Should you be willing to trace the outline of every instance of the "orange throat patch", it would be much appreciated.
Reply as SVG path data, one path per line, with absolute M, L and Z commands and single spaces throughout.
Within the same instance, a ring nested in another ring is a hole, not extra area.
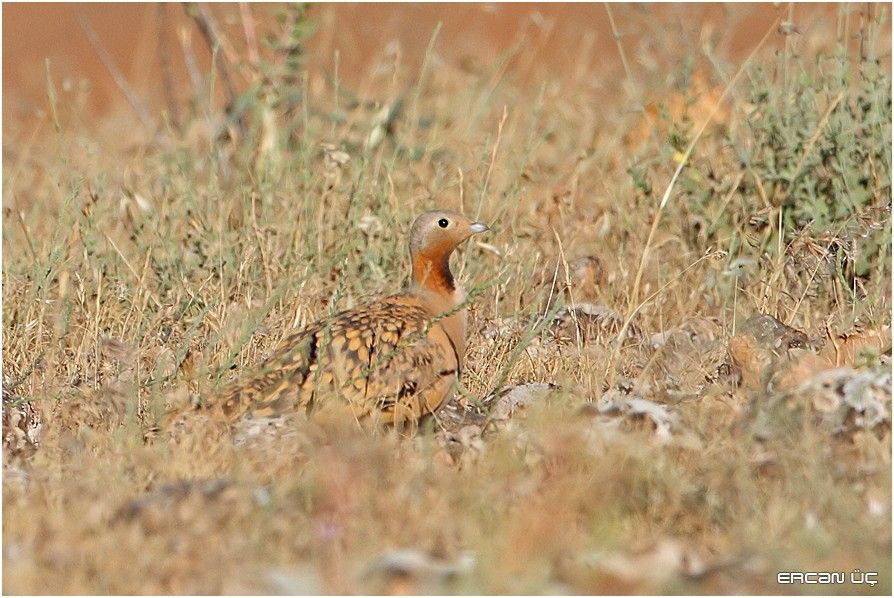
M 443 254 L 439 257 L 433 257 L 427 254 L 413 256 L 413 282 L 416 286 L 434 291 L 440 294 L 452 294 L 456 289 L 453 277 L 449 267 L 449 254 Z

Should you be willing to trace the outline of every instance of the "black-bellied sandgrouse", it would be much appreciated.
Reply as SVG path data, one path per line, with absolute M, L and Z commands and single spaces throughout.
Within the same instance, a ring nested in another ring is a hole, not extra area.
M 474 234 L 489 230 L 487 226 L 454 211 L 440 210 L 421 214 L 412 225 L 408 236 L 413 275 L 409 287 L 404 291 L 318 321 L 287 337 L 254 374 L 238 381 L 226 391 L 219 406 L 227 420 L 233 421 L 250 412 L 255 417 L 279 414 L 295 409 L 340 411 L 357 420 L 378 423 L 410 423 L 437 409 L 451 392 L 461 367 L 466 343 L 465 295 L 450 273 L 449 260 L 454 249 Z

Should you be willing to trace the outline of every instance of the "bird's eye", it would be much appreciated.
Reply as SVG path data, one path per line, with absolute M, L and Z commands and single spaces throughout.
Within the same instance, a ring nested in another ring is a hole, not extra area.
M 448 220 L 444 218 L 443 218 L 438 221 L 438 225 L 442 228 L 447 228 L 449 224 Z

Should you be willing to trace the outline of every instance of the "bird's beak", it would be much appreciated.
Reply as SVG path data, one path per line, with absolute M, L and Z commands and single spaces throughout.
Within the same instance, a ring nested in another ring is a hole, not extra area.
M 470 225 L 470 229 L 474 234 L 485 232 L 491 230 L 488 226 L 480 222 L 476 222 Z

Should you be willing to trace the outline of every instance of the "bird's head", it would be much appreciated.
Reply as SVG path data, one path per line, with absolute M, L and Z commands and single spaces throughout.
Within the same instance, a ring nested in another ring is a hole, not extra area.
M 413 272 L 413 284 L 419 288 L 425 288 L 438 294 L 453 296 L 456 287 L 449 266 L 449 258 L 456 247 L 473 235 L 490 229 L 487 225 L 472 220 L 458 212 L 447 210 L 439 210 L 425 213 L 417 217 L 410 229 L 409 241 Z
M 482 223 L 473 221 L 461 213 L 449 210 L 438 210 L 425 213 L 417 217 L 411 227 L 409 236 L 410 250 L 413 256 L 427 256 L 432 259 L 443 257 L 448 257 L 457 246 L 475 234 L 488 231 L 489 227 Z

